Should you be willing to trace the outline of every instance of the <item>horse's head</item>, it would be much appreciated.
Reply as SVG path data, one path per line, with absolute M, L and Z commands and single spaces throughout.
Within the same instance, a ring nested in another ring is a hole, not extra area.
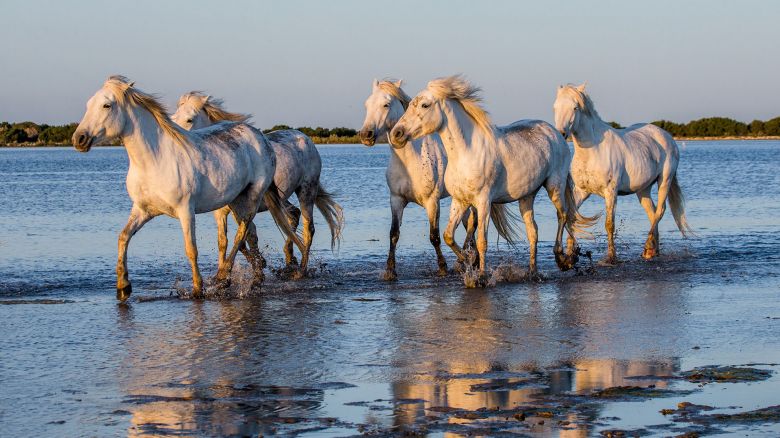
M 402 116 L 406 105 L 408 104 L 409 98 L 401 89 L 402 81 L 393 81 L 385 80 L 381 81 L 374 79 L 372 87 L 372 92 L 365 102 L 366 114 L 364 122 L 359 134 L 360 139 L 363 144 L 367 146 L 373 146 L 377 139 L 388 133 Z
M 443 111 L 444 99 L 438 97 L 430 90 L 426 88 L 413 99 L 403 115 L 390 132 L 389 138 L 392 145 L 397 148 L 401 147 L 409 141 L 423 137 L 439 131 L 445 119 L 444 109 Z
M 120 76 L 112 76 L 104 84 L 87 102 L 86 111 L 72 137 L 72 142 L 76 150 L 82 152 L 88 152 L 94 144 L 115 138 L 121 135 L 125 128 L 125 123 L 127 119 L 127 111 L 119 94 L 133 87 L 133 83 Z
M 579 86 L 565 85 L 559 86 L 555 102 L 553 106 L 555 127 L 559 131 L 566 139 L 572 131 L 577 125 L 582 113 L 585 109 L 584 99 L 585 83 Z
M 186 130 L 192 130 L 204 128 L 212 124 L 204 108 L 211 97 L 197 92 L 191 92 L 184 95 L 179 99 L 177 108 L 175 113 L 171 116 L 171 120 Z

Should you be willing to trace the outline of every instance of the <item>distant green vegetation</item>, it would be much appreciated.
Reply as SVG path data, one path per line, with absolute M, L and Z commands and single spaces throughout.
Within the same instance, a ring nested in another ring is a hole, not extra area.
M 734 137 L 756 138 L 767 137 L 780 137 L 780 116 L 766 121 L 754 120 L 748 124 L 724 117 L 711 117 L 691 121 L 687 123 L 677 123 L 665 120 L 656 121 L 652 123 L 668 131 L 675 137 L 686 137 L 691 138 L 702 137 L 711 138 Z M 18 123 L 0 122 L 0 146 L 27 146 L 66 145 L 70 144 L 71 137 L 77 126 L 76 122 L 62 125 L 37 124 L 29 121 Z M 328 128 L 319 127 L 313 128 L 304 126 L 295 128 L 307 135 L 317 144 L 333 144 L 360 143 L 356 130 L 344 127 Z M 289 126 L 279 124 L 263 131 L 267 132 L 283 129 L 294 129 Z M 613 127 L 620 128 L 619 124 L 615 122 L 609 122 Z

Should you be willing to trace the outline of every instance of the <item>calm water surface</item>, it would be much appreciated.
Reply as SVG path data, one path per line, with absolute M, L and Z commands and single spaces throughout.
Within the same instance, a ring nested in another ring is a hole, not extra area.
M 546 197 L 537 197 L 541 270 L 550 278 L 537 284 L 517 280 L 527 262 L 527 244 L 511 248 L 492 234 L 488 257 L 496 286 L 483 290 L 465 289 L 458 274 L 438 280 L 424 211 L 415 205 L 406 211 L 399 242 L 398 283 L 387 284 L 379 280 L 386 256 L 389 210 L 384 171 L 390 152 L 386 146 L 321 146 L 324 186 L 338 194 L 347 222 L 339 252 L 331 253 L 325 224 L 317 212 L 314 263 L 319 272 L 311 279 L 287 283 L 270 275 L 262 290 L 247 290 L 245 266 L 237 266 L 234 299 L 199 302 L 178 299 L 177 292 L 191 284 L 178 221 L 161 216 L 144 227 L 130 243 L 129 267 L 135 293 L 128 305 L 117 305 L 114 297 L 116 240 L 131 207 L 124 186 L 128 158 L 122 148 L 99 148 L 85 155 L 66 148 L 0 150 L 0 423 L 0 436 L 288 435 L 337 436 L 414 431 L 432 436 L 514 434 L 537 436 L 592 436 L 609 429 L 641 430 L 641 434 L 665 436 L 699 425 L 672 421 L 658 412 L 684 401 L 712 405 L 724 412 L 739 412 L 780 404 L 780 376 L 758 383 L 721 383 L 702 386 L 664 378 L 696 366 L 762 363 L 756 367 L 777 371 L 780 358 L 780 171 L 780 142 L 687 142 L 683 148 L 679 173 L 696 239 L 681 239 L 669 214 L 661 223 L 662 258 L 648 263 L 639 259 L 649 223 L 634 196 L 621 197 L 618 207 L 620 265 L 579 275 L 557 272 L 550 249 L 555 229 L 554 212 Z M 671 390 L 695 390 L 663 399 L 602 401 L 572 413 L 555 400 L 618 385 L 650 385 Z M 205 276 L 216 272 L 216 234 L 211 215 L 200 215 L 197 224 L 200 264 Z M 281 239 L 267 214 L 256 220 L 271 268 L 282 264 Z M 777 423 L 713 425 L 706 433 L 778 436 Z M 481 407 L 506 411 L 525 406 L 555 410 L 554 416 L 517 421 L 479 414 Z M 606 248 L 602 222 L 598 224 L 594 240 L 581 242 L 598 259 Z M 602 200 L 592 197 L 582 209 L 590 215 L 603 209 Z M 470 413 L 452 415 L 447 408 Z

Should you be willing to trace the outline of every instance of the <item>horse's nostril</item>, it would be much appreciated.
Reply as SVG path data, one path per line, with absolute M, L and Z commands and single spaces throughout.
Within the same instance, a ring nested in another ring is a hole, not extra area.
M 368 131 L 366 131 L 365 136 L 369 139 L 374 137 L 374 131 L 370 130 Z
M 79 144 L 83 144 L 87 142 L 86 141 L 87 138 L 85 134 L 80 134 L 78 138 L 78 142 Z
M 394 129 L 393 136 L 396 138 L 401 138 L 403 135 L 403 129 L 396 129 L 395 131 Z

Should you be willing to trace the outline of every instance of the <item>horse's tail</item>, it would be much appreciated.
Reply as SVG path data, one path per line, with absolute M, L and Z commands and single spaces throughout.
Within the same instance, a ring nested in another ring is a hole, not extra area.
M 601 216 L 600 212 L 593 216 L 584 216 L 579 212 L 577 203 L 574 196 L 574 183 L 570 173 L 567 177 L 565 190 L 566 212 L 566 221 L 572 231 L 579 236 L 592 237 L 592 234 L 585 229 L 593 227 Z
M 672 178 L 668 198 L 668 202 L 673 216 L 678 228 L 684 237 L 695 234 L 693 230 L 688 223 L 685 213 L 685 209 L 684 207 L 685 201 L 684 196 L 680 187 L 675 172 L 675 174 Z
M 299 249 L 304 247 L 300 237 L 293 228 L 291 224 L 295 219 L 283 204 L 276 185 L 273 181 L 264 194 L 264 201 L 269 212 L 274 220 L 275 224 L 284 235 L 292 240 Z
M 512 245 L 520 239 L 517 231 L 517 224 L 520 219 L 518 215 L 507 209 L 506 204 L 497 204 L 493 203 L 490 207 L 490 217 L 499 235 Z
M 318 188 L 318 193 L 315 199 L 315 204 L 318 209 L 328 224 L 331 232 L 331 249 L 334 250 L 340 243 L 341 236 L 344 225 L 343 209 L 333 198 L 334 195 L 323 188 L 321 183 Z

